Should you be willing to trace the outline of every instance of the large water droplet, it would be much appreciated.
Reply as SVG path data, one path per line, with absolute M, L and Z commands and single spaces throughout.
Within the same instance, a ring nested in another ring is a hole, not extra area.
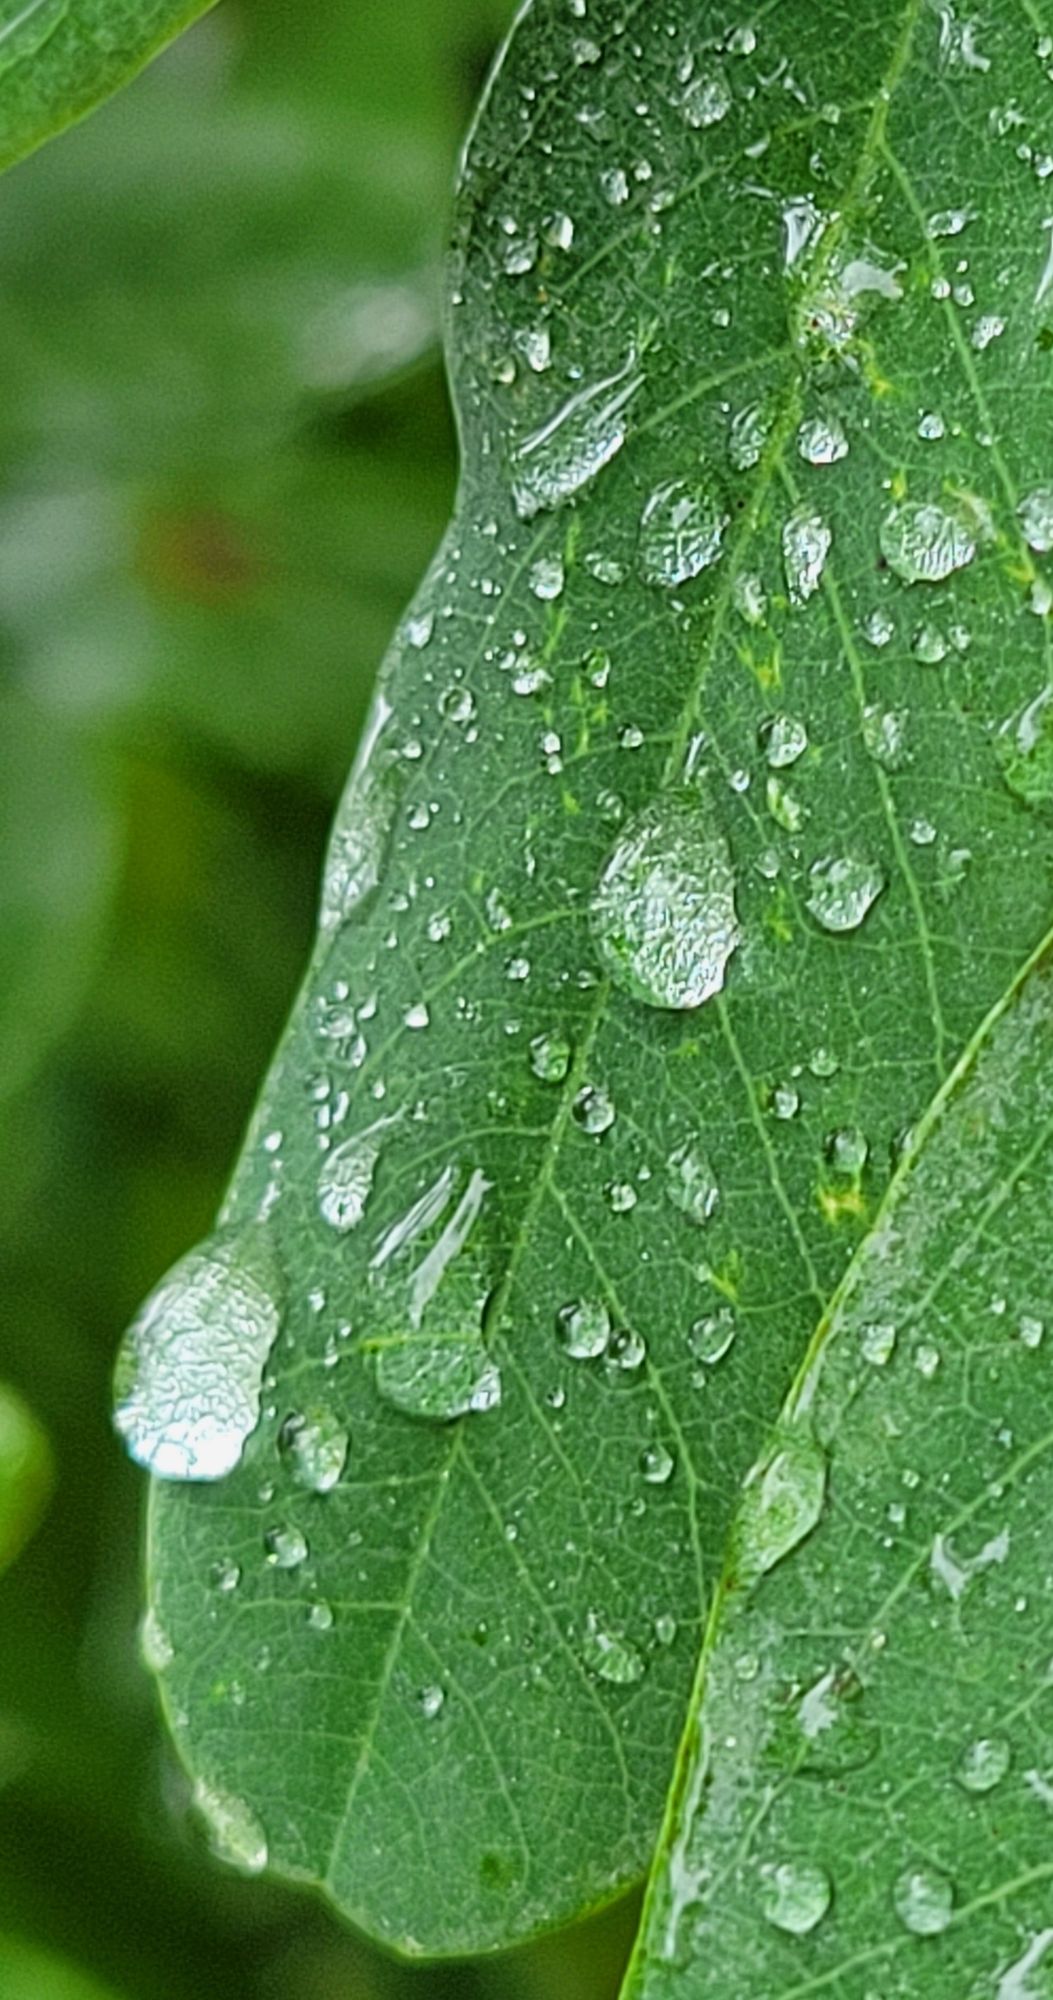
M 272 1566 L 281 1570 L 293 1570 L 301 1566 L 309 1554 L 308 1543 L 301 1530 L 294 1525 L 280 1525 L 267 1530 L 264 1536 L 264 1544 L 267 1560 Z
M 658 1009 L 694 1009 L 723 988 L 727 963 L 739 940 L 734 898 L 734 881 L 729 850 L 700 793 L 684 791 L 661 795 L 626 825 L 604 866 L 590 906 L 593 931 L 602 960 L 618 984 L 637 999 Z
M 403 1253 L 442 1218 L 452 1198 L 455 1176 L 449 1168 L 381 1241 L 370 1266 L 374 1289 L 384 1294 L 391 1330 L 369 1339 L 376 1353 L 376 1384 L 383 1398 L 406 1415 L 445 1423 L 467 1414 L 491 1411 L 501 1400 L 501 1371 L 484 1344 L 481 1320 L 490 1285 L 478 1253 L 469 1240 L 491 1184 L 479 1170 L 473 1171 L 455 1208 L 419 1263 L 408 1273 L 398 1269 Z
M 950 1878 L 937 1869 L 927 1866 L 920 1866 L 903 1872 L 896 1881 L 893 1893 L 894 1908 L 900 1920 L 909 1931 L 922 1936 L 935 1935 L 947 1928 L 952 1919 L 954 1900 L 954 1887 Z
M 521 440 L 512 450 L 513 491 L 516 508 L 522 518 L 531 518 L 539 509 L 555 507 L 579 493 L 620 450 L 627 436 L 626 406 L 644 381 L 632 353 L 617 372 L 577 389 L 539 428 Z
M 246 1441 L 258 1422 L 263 1369 L 279 1328 L 278 1273 L 263 1232 L 257 1228 L 226 1239 L 219 1237 L 181 1259 L 152 1293 L 124 1337 L 115 1373 L 115 1424 L 133 1458 L 159 1477 L 192 1480 L 220 1479 L 238 1464 Z
M 557 1031 L 548 1031 L 533 1037 L 529 1046 L 529 1059 L 532 1072 L 541 1082 L 556 1083 L 564 1080 L 569 1070 L 571 1058 L 571 1046 L 566 1037 Z
M 788 1860 L 773 1868 L 767 1876 L 763 1897 L 763 1912 L 768 1921 L 780 1929 L 798 1936 L 805 1935 L 815 1928 L 829 1909 L 832 1897 L 832 1887 L 829 1875 L 819 1864 L 807 1861 Z
M 290 1414 L 283 1424 L 279 1436 L 279 1448 L 294 1480 L 305 1489 L 317 1493 L 329 1492 L 338 1484 L 346 1465 L 349 1447 L 348 1432 L 338 1417 L 331 1411 L 320 1409 Z
M 699 1318 L 692 1325 L 688 1338 L 690 1350 L 694 1358 L 708 1368 L 713 1367 L 728 1353 L 737 1335 L 737 1322 L 730 1307 L 721 1306 L 715 1312 Z
M 260 1822 L 245 1802 L 201 1780 L 194 1786 L 193 1803 L 205 1822 L 212 1851 L 218 1858 L 247 1874 L 258 1874 L 266 1867 L 268 1858 L 267 1840 Z
M 708 1156 L 695 1141 L 689 1140 L 675 1149 L 666 1161 L 666 1192 L 672 1204 L 697 1225 L 704 1225 L 714 1213 L 719 1201 L 719 1188 Z
M 895 506 L 882 523 L 880 531 L 880 550 L 891 568 L 908 584 L 941 581 L 971 563 L 977 551 L 976 528 L 964 511 L 953 512 L 938 503 L 912 503 Z
M 680 101 L 681 109 L 686 122 L 694 129 L 704 129 L 723 120 L 732 106 L 732 92 L 726 76 L 721 69 L 717 68 L 693 78 L 687 85 Z
M 638 555 L 641 575 L 647 583 L 676 588 L 697 576 L 718 559 L 728 518 L 717 498 L 703 485 L 680 478 L 660 486 L 650 497 L 642 514 Z
M 775 1566 L 803 1540 L 820 1519 L 826 1489 L 827 1461 L 821 1446 L 802 1423 L 783 1431 L 775 1450 L 750 1476 L 745 1489 L 739 1521 L 735 1569 L 740 1585 L 747 1586 Z
M 848 439 L 840 419 L 832 415 L 826 416 L 818 415 L 802 422 L 797 439 L 799 454 L 806 462 L 818 467 L 838 462 L 847 456 L 849 449 Z
M 1007 1738 L 1000 1736 L 977 1738 L 966 1747 L 955 1770 L 955 1775 L 960 1785 L 969 1792 L 986 1793 L 998 1785 L 1008 1772 L 1011 1760 L 1011 1747 Z
M 832 933 L 844 933 L 858 928 L 885 886 L 885 874 L 880 864 L 855 856 L 823 857 L 814 863 L 810 871 L 807 907 L 822 928 Z
M 585 1635 L 582 1650 L 586 1665 L 602 1679 L 616 1685 L 629 1685 L 641 1680 L 645 1670 L 645 1664 L 639 1652 L 624 1636 L 609 1631 L 596 1612 L 590 1611 L 587 1616 Z

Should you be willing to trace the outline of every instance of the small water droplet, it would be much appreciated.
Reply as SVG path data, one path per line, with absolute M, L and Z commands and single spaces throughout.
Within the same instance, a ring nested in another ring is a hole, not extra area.
M 151 1294 L 123 1340 L 115 1375 L 115 1423 L 132 1457 L 158 1477 L 209 1481 L 223 1477 L 239 1463 L 246 1440 L 258 1422 L 263 1369 L 279 1328 L 278 1277 L 270 1247 L 258 1227 L 235 1237 L 217 1237 L 179 1261 Z
M 823 929 L 835 933 L 848 932 L 858 928 L 885 886 L 885 874 L 879 864 L 855 856 L 823 857 L 815 862 L 810 871 L 810 890 L 806 906 Z
M 542 601 L 553 601 L 559 597 L 564 589 L 565 579 L 563 558 L 558 553 L 539 557 L 532 567 L 529 576 L 530 588 L 535 596 Z
M 1018 515 L 1022 529 L 1029 546 L 1037 553 L 1050 553 L 1053 549 L 1053 486 L 1042 486 L 1032 490 L 1019 502 Z
M 305 1536 L 296 1526 L 282 1525 L 268 1529 L 264 1536 L 264 1545 L 268 1562 L 280 1570 L 291 1570 L 299 1567 L 307 1558 L 309 1551 Z
M 431 1721 L 439 1716 L 445 1704 L 445 1690 L 438 1684 L 430 1684 L 420 1690 L 417 1698 L 419 1708 L 424 1719 Z
M 241 1567 L 231 1559 L 220 1559 L 212 1564 L 209 1571 L 209 1582 L 212 1588 L 224 1595 L 231 1595 L 237 1588 L 241 1579 Z
M 666 1485 L 670 1479 L 675 1468 L 675 1457 L 663 1444 L 655 1444 L 646 1448 L 642 1454 L 640 1463 L 644 1479 L 651 1485 Z
M 766 441 L 772 427 L 773 411 L 763 403 L 753 403 L 738 411 L 732 419 L 728 437 L 728 459 L 732 468 L 740 472 L 753 469 L 760 461 Z
M 1001 1736 L 977 1738 L 966 1746 L 955 1770 L 957 1781 L 965 1790 L 975 1793 L 986 1793 L 998 1785 L 1008 1772 L 1011 1760 L 1011 1749 L 1008 1739 Z
M 860 1348 L 864 1359 L 875 1367 L 884 1367 L 892 1357 L 897 1341 L 897 1330 L 894 1324 L 886 1322 L 868 1322 L 860 1329 Z
M 883 710 L 876 706 L 868 706 L 863 713 L 863 735 L 864 745 L 869 755 L 886 770 L 893 772 L 902 768 L 907 759 L 906 744 L 907 714 L 902 710 Z
M 646 1343 L 642 1335 L 632 1329 L 623 1328 L 612 1333 L 607 1349 L 606 1360 L 609 1369 L 619 1372 L 634 1374 L 644 1365 L 647 1352 Z
M 619 985 L 644 1004 L 663 1009 L 685 1009 L 697 1007 L 723 988 L 727 963 L 739 940 L 730 852 L 701 794 L 686 790 L 662 795 L 634 817 L 622 831 L 603 868 L 590 908 L 593 932 L 602 960 Z
M 893 1902 L 896 1913 L 903 1925 L 914 1934 L 922 1936 L 935 1935 L 947 1928 L 952 1919 L 954 1902 L 954 1887 L 950 1877 L 927 1865 L 905 1870 L 898 1878 L 893 1889 Z
M 708 1368 L 713 1367 L 726 1356 L 735 1339 L 738 1329 L 735 1317 L 729 1306 L 721 1306 L 713 1313 L 701 1317 L 693 1323 L 688 1338 L 690 1350 L 694 1358 Z
M 791 766 L 802 756 L 808 746 L 808 734 L 806 724 L 798 717 L 783 713 L 770 718 L 761 725 L 759 733 L 762 747 L 769 767 L 779 769 Z
M 325 1599 L 317 1599 L 311 1603 L 307 1615 L 307 1624 L 311 1630 L 319 1632 L 328 1632 L 334 1627 L 334 1614 L 331 1606 Z
M 794 1935 L 803 1936 L 814 1929 L 829 1909 L 832 1897 L 832 1887 L 829 1875 L 819 1864 L 807 1861 L 788 1860 L 774 1867 L 767 1875 L 763 1898 L 763 1912 L 768 1921 L 778 1928 Z
M 881 650 L 890 643 L 895 634 L 895 625 L 889 613 L 881 608 L 875 608 L 866 618 L 863 628 L 864 636 L 870 645 Z
M 843 425 L 836 416 L 814 416 L 802 423 L 797 437 L 798 452 L 805 461 L 815 466 L 829 465 L 843 460 L 848 454 L 849 444 Z
M 544 1082 L 557 1083 L 565 1079 L 569 1070 L 571 1058 L 571 1046 L 566 1037 L 557 1031 L 549 1031 L 533 1037 L 529 1045 L 529 1057 L 530 1067 L 535 1077 Z
M 164 1672 L 173 1662 L 175 1655 L 174 1648 L 155 1607 L 151 1606 L 145 1612 L 140 1622 L 138 1635 L 140 1656 L 145 1667 L 156 1673 Z
M 1013 792 L 1027 804 L 1040 808 L 1053 804 L 1053 686 L 1046 686 L 1002 725 L 996 740 L 996 749 L 1005 782 Z
M 785 574 L 791 603 L 797 606 L 805 605 L 819 587 L 824 567 L 832 542 L 832 531 L 818 514 L 802 509 L 792 514 L 783 526 L 782 541 Z
M 827 1157 L 837 1173 L 849 1178 L 856 1178 L 863 1172 L 869 1153 L 869 1144 L 864 1133 L 857 1127 L 843 1127 L 830 1134 L 826 1142 Z
M 611 1333 L 611 1320 L 606 1306 L 600 1300 L 580 1299 L 563 1307 L 557 1317 L 557 1333 L 564 1352 L 573 1359 L 595 1359 L 605 1353 Z
M 325 1155 L 321 1165 L 317 1187 L 318 1208 L 323 1218 L 337 1232 L 344 1233 L 358 1226 L 365 1212 L 380 1154 L 383 1134 L 395 1121 L 390 1118 L 382 1118 L 363 1131 L 348 1138 Z
M 294 1413 L 285 1419 L 279 1434 L 279 1448 L 295 1482 L 306 1490 L 317 1493 L 327 1493 L 337 1485 L 345 1469 L 349 1448 L 349 1437 L 346 1429 L 334 1413 L 326 1410 L 312 1410 L 306 1413 Z
M 616 1114 L 614 1105 L 609 1095 L 601 1085 L 584 1085 L 575 1098 L 572 1107 L 572 1114 L 577 1124 L 590 1136 L 601 1136 L 614 1124 Z
M 582 1650 L 585 1663 L 601 1679 L 614 1685 L 632 1685 L 643 1677 L 645 1666 L 643 1658 L 633 1645 L 623 1636 L 609 1631 L 595 1610 L 587 1614 L 585 1635 Z
M 679 587 L 701 573 L 718 559 L 728 516 L 715 496 L 703 485 L 680 478 L 658 487 L 649 499 L 642 513 L 638 554 L 641 575 L 647 583 L 667 587 Z
M 688 125 L 694 129 L 704 129 L 722 121 L 731 108 L 733 100 L 731 89 L 723 70 L 716 68 L 692 78 L 685 89 L 680 101 L 682 113 Z

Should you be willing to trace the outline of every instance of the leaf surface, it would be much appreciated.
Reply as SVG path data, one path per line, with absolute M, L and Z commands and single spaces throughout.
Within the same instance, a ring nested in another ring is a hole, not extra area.
M 210 5 L 213 0 L 2 0 L 0 7 L 0 168 L 12 165 L 56 133 L 63 130 L 132 78 L 149 60 Z
M 904 1158 L 878 1221 L 844 1281 L 786 1409 L 784 1437 L 805 1428 L 828 1462 L 824 1511 L 814 1531 L 751 1594 L 741 1588 L 748 1524 L 741 1520 L 711 1617 L 690 1728 L 626 2000 L 666 2000 L 724 1993 L 730 1962 L 740 1997 L 878 1993 L 892 2000 L 980 1993 L 1034 2000 L 1050 1989 L 1051 1700 L 1048 1523 L 1052 1501 L 1046 1217 L 1053 1188 L 1053 999 L 1048 961 L 998 1007 Z
M 5 1384 L 0 1383 L 0 1572 L 9 1566 L 34 1530 L 46 1503 L 52 1479 L 51 1454 L 45 1432 L 22 1399 Z
M 483 104 L 458 193 L 448 346 L 465 451 L 457 518 L 386 665 L 379 706 L 333 833 L 316 958 L 261 1100 L 215 1239 L 156 1295 L 122 1365 L 122 1425 L 146 1463 L 205 1474 L 232 1462 L 247 1401 L 261 1418 L 226 1478 L 154 1485 L 149 1571 L 170 1718 L 224 1852 L 322 1883 L 344 1913 L 404 1950 L 438 1953 L 493 1947 L 605 1900 L 646 1866 L 737 1495 L 859 1244 L 875 1224 L 904 1143 L 1049 927 L 1048 551 L 1049 240 L 1037 150 L 1051 90 L 1031 15 L 861 5 L 848 24 L 827 7 L 762 7 L 749 25 L 724 7 L 591 5 L 586 19 L 549 0 L 525 11 Z M 821 1467 L 806 1453 L 779 1498 L 782 1537 L 821 1502 Z M 214 1394 L 200 1365 L 211 1327 L 228 1359 Z

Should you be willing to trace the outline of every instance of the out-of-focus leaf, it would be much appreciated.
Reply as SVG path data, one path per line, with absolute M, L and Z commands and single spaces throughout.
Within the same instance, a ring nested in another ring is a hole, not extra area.
M 15 692 L 0 690 L 0 851 L 5 859 L 0 875 L 0 1104 L 25 1082 L 72 1019 L 83 996 L 113 884 L 117 842 L 115 816 L 91 755 L 73 735 Z
M 113 1988 L 104 1986 L 63 1959 L 22 1941 L 0 1935 L 0 1992 L 5 2000 L 119 2000 Z
M 213 0 L 2 0 L 0 7 L 0 168 L 9 166 L 78 119 L 127 82 L 167 43 L 180 33 Z
M 0 1571 L 9 1566 L 34 1530 L 46 1503 L 52 1476 L 51 1456 L 47 1438 L 41 1426 L 21 1397 L 6 1384 L 0 1382 Z

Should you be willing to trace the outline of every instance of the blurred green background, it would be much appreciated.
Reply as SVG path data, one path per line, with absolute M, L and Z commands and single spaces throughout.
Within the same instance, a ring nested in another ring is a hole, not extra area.
M 4 2000 L 454 2000 L 603 2000 L 615 1990 L 633 1908 L 487 1967 L 402 1968 L 341 1929 L 313 1899 L 230 1874 L 209 1856 L 162 1734 L 136 1642 L 141 1481 L 109 1433 L 109 1373 L 117 1337 L 151 1282 L 209 1223 L 306 956 L 326 831 L 383 649 L 446 520 L 455 472 L 453 430 L 437 348 L 440 255 L 456 152 L 512 0 L 403 0 L 395 15 L 377 0 L 227 0 L 125 94 L 0 183 L 0 1374 L 21 1400 L 0 1399 L 0 1564 L 43 1518 L 0 1582 L 0 1993 Z M 53 1491 L 42 1510 L 48 1459 L 28 1412 L 49 1438 Z

